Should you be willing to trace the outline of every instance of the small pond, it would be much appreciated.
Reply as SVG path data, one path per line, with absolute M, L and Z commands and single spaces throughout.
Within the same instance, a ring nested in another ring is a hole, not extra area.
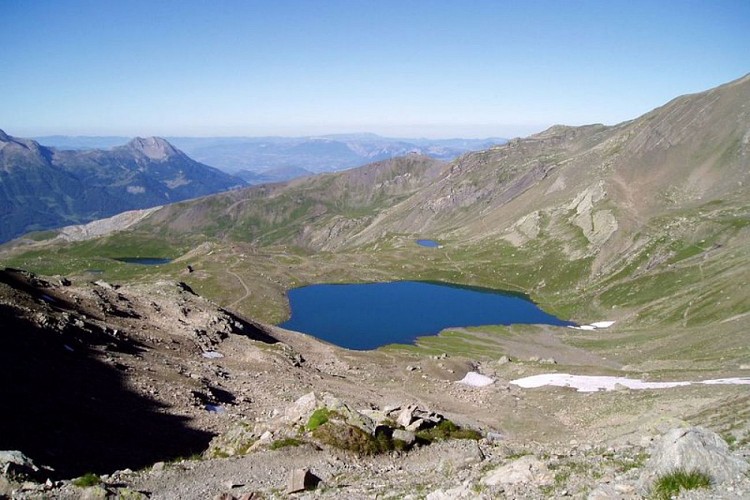
M 482 289 L 423 282 L 404 281 L 398 282 L 363 284 L 320 284 L 293 289 L 288 292 L 291 310 L 291 318 L 280 324 L 283 328 L 303 332 L 339 346 L 357 350 L 368 350 L 392 343 L 409 344 L 419 336 L 434 335 L 449 327 L 490 325 L 527 324 L 573 325 L 543 311 L 535 304 L 522 295 Z
M 419 245 L 425 247 L 434 248 L 438 248 L 441 246 L 440 245 L 437 241 L 428 239 L 419 239 L 415 242 Z
M 173 259 L 165 258 L 158 258 L 148 257 L 144 258 L 136 257 L 125 257 L 123 258 L 116 258 L 115 260 L 126 263 L 144 265 L 160 265 L 170 263 Z

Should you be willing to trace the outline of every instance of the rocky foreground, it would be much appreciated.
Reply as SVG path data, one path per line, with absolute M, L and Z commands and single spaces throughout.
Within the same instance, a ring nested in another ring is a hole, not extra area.
M 506 381 L 556 367 L 547 359 L 521 361 L 512 355 L 493 363 L 444 355 L 427 358 L 393 352 L 349 352 L 308 337 L 244 319 L 196 295 L 188 286 L 174 282 L 122 285 L 100 281 L 73 283 L 64 278 L 42 278 L 20 271 L 0 271 L 0 317 L 3 345 L 0 360 L 3 375 L 0 450 L 0 498 L 281 498 L 285 497 L 378 498 L 638 498 L 674 494 L 657 489 L 658 482 L 680 470 L 706 475 L 707 486 L 680 493 L 680 498 L 750 498 L 748 407 L 747 388 L 694 386 L 644 391 L 621 390 L 583 394 L 564 388 L 523 389 Z M 483 388 L 460 383 L 468 372 L 480 373 L 494 381 Z M 585 370 L 573 359 L 563 368 Z

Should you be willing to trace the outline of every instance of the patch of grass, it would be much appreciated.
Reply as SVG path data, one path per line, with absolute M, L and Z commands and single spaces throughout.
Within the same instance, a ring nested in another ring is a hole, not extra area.
M 102 480 L 97 474 L 89 472 L 80 477 L 76 478 L 72 482 L 75 486 L 82 487 L 88 487 L 95 486 L 101 484 Z
M 323 407 L 316 410 L 311 414 L 305 427 L 307 431 L 314 431 L 320 426 L 328 422 L 331 415 L 331 411 L 327 408 Z
M 214 449 L 211 453 L 210 457 L 213 458 L 227 458 L 231 456 L 230 454 L 222 450 L 218 449 Z
M 282 439 L 276 440 L 271 443 L 270 448 L 272 450 L 277 450 L 288 447 L 295 447 L 304 444 L 304 441 L 294 438 L 284 438 Z
M 478 440 L 482 438 L 482 434 L 476 430 L 463 428 L 457 425 L 449 419 L 445 419 L 435 426 L 431 428 L 419 431 L 416 434 L 417 438 L 428 442 L 432 442 L 436 440 L 459 439 L 467 439 Z
M 658 500 L 669 500 L 674 496 L 678 495 L 681 490 L 691 490 L 701 488 L 708 488 L 711 484 L 711 479 L 709 475 L 701 471 L 696 470 L 688 471 L 682 469 L 678 469 L 674 471 L 658 477 L 653 485 L 651 493 L 653 497 Z
M 352 452 L 358 455 L 374 455 L 395 449 L 394 448 L 393 440 L 385 433 L 379 433 L 374 436 L 357 427 L 351 425 L 329 422 L 322 424 L 313 431 L 313 437 L 322 443 L 336 448 Z

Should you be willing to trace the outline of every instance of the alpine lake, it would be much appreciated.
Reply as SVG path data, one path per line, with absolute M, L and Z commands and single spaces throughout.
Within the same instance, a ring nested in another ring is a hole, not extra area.
M 435 335 L 447 328 L 492 325 L 529 324 L 544 324 L 560 326 L 570 326 L 575 324 L 546 313 L 524 295 L 478 288 L 430 282 L 398 281 L 394 282 L 358 284 L 318 284 L 292 289 L 288 293 L 292 316 L 279 327 L 309 334 L 324 341 L 353 350 L 369 350 L 390 344 L 411 344 L 420 336 Z

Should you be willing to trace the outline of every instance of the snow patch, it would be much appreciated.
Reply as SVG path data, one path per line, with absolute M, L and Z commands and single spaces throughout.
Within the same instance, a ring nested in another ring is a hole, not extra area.
M 602 376 L 591 376 L 564 374 L 544 374 L 527 377 L 511 381 L 510 383 L 525 388 L 536 388 L 546 386 L 568 387 L 573 388 L 580 392 L 612 391 L 621 386 L 636 390 L 649 389 L 658 389 L 685 386 L 694 384 L 717 385 L 750 385 L 750 377 L 727 378 L 701 381 L 648 382 L 637 379 L 632 379 L 624 377 Z
M 464 378 L 457 382 L 463 384 L 475 387 L 482 387 L 490 385 L 495 382 L 493 379 L 487 376 L 472 371 L 467 373 Z
M 616 321 L 600 321 L 585 325 L 573 326 L 569 326 L 569 328 L 581 330 L 588 330 L 605 329 L 611 327 Z

